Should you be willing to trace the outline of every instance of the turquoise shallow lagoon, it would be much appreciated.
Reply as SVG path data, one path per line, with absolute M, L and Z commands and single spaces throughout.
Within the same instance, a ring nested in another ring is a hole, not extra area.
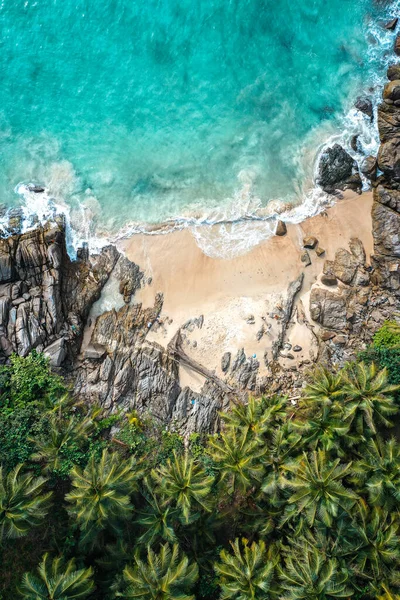
M 312 186 L 313 160 L 319 145 L 351 124 L 346 116 L 356 96 L 382 79 L 382 70 L 394 38 L 376 23 L 388 17 L 394 6 L 372 0 L 95 0 L 2 0 L 0 7 L 1 70 L 0 103 L 0 199 L 9 205 L 21 202 L 14 190 L 19 181 L 44 183 L 54 197 L 71 207 L 76 226 L 89 219 L 101 229 L 114 232 L 128 223 L 137 221 L 156 222 L 187 215 L 217 219 L 227 213 L 251 212 L 253 206 L 264 206 L 272 199 L 295 202 L 304 197 Z

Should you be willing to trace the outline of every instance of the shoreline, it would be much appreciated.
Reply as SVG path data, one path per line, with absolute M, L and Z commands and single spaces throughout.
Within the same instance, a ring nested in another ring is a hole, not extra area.
M 203 253 L 190 230 L 186 229 L 159 236 L 136 235 L 117 244 L 117 248 L 144 271 L 146 284 L 135 293 L 134 302 L 147 308 L 153 305 L 156 293 L 162 292 L 164 300 L 159 326 L 153 328 L 146 338 L 165 347 L 178 330 L 190 322 L 183 330 L 185 350 L 191 357 L 222 376 L 221 357 L 227 351 L 233 356 L 243 347 L 247 356 L 256 356 L 262 364 L 262 356 L 271 352 L 272 341 L 275 337 L 275 325 L 257 341 L 257 335 L 265 325 L 267 315 L 272 313 L 281 304 L 290 283 L 304 272 L 304 281 L 300 297 L 305 308 L 309 305 L 308 298 L 311 287 L 321 272 L 326 258 L 332 260 L 338 248 L 347 248 L 351 237 L 358 237 L 364 245 L 368 259 L 373 250 L 371 210 L 373 192 L 366 192 L 360 195 L 347 191 L 341 200 L 318 215 L 307 219 L 298 224 L 288 224 L 285 237 L 274 236 L 262 242 L 244 254 L 230 259 L 213 258 Z M 303 348 L 296 357 L 297 361 L 308 360 L 312 343 L 309 333 L 300 327 L 290 342 Z M 318 257 L 314 250 L 309 250 L 312 265 L 306 266 L 299 260 L 304 249 L 302 241 L 305 236 L 315 236 L 326 253 Z M 202 377 L 181 369 L 180 375 L 181 383 L 198 390 L 204 382 Z M 202 316 L 204 320 L 200 328 L 193 320 Z

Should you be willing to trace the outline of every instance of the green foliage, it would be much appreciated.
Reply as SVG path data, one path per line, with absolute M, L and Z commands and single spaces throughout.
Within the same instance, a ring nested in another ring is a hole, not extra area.
M 284 600 L 350 598 L 371 600 L 379 597 L 390 600 L 400 594 L 400 478 L 400 446 L 395 425 L 399 404 L 400 348 L 379 346 L 368 349 L 358 363 L 346 365 L 338 374 L 321 368 L 310 373 L 295 410 L 284 396 L 270 395 L 233 404 L 229 413 L 221 416 L 222 432 L 211 436 L 195 433 L 186 440 L 137 412 L 111 415 L 75 402 L 57 377 L 54 381 L 45 359 L 39 355 L 14 361 L 0 372 L 0 457 L 3 461 L 0 491 L 0 522 L 5 540 L 0 571 L 0 594 L 13 599 L 17 580 L 26 598 L 69 598 L 67 585 L 72 572 L 81 586 L 74 597 L 166 599 L 187 599 Z M 47 550 L 63 559 L 40 558 Z M 51 510 L 47 509 L 51 491 L 54 497 Z M 39 574 L 29 574 L 40 563 Z M 69 561 L 75 556 L 79 568 Z
M 386 321 L 382 326 L 375 334 L 373 338 L 373 346 L 378 349 L 400 347 L 400 328 L 399 324 L 395 321 Z
M 174 544 L 171 551 L 170 545 L 166 544 L 160 547 L 160 551 L 157 555 L 150 547 L 147 552 L 147 560 L 142 561 L 137 552 L 134 557 L 134 566 L 127 566 L 124 570 L 124 579 L 127 585 L 123 593 L 117 593 L 117 596 L 127 599 L 134 598 L 141 598 L 145 600 L 191 600 L 195 597 L 190 593 L 198 578 L 198 568 L 196 564 L 190 562 L 186 556 L 180 553 L 178 545 Z
M 49 366 L 49 361 L 44 354 L 33 351 L 26 357 L 21 357 L 17 355 L 12 355 L 10 361 L 10 365 L 2 366 L 0 368 L 1 394 L 0 399 L 2 406 L 8 406 L 12 408 L 21 408 L 32 402 L 38 402 L 44 406 L 49 407 L 67 391 L 66 387 L 62 379 L 58 376 L 52 373 Z
M 24 600 L 63 600 L 82 599 L 87 598 L 91 595 L 95 588 L 92 577 L 93 573 L 93 568 L 83 569 L 76 569 L 74 560 L 73 559 L 66 563 L 60 558 L 50 559 L 49 555 L 45 554 L 38 568 L 38 574 L 26 573 L 23 577 L 19 592 Z
M 93 541 L 99 533 L 108 528 L 113 529 L 118 535 L 122 523 L 132 515 L 133 507 L 130 497 L 137 488 L 137 482 L 142 474 L 132 457 L 122 462 L 117 454 L 111 454 L 105 449 L 99 461 L 93 455 L 84 470 L 74 467 L 71 474 L 72 491 L 67 494 L 66 499 L 70 504 L 68 511 L 75 519 L 82 533 L 81 540 L 83 544 Z
M 27 535 L 31 528 L 38 526 L 43 522 L 49 509 L 49 500 L 51 496 L 51 492 L 44 493 L 44 487 L 46 480 L 41 477 L 36 477 L 31 473 L 22 473 L 22 465 L 18 465 L 14 470 L 7 474 L 5 474 L 3 469 L 0 465 L 0 544 L 4 544 L 7 539 L 12 538 L 18 538 Z
M 210 493 L 213 482 L 213 478 L 207 475 L 202 467 L 186 454 L 182 456 L 174 452 L 172 459 L 168 459 L 165 465 L 160 465 L 159 469 L 153 469 L 151 475 L 154 482 L 156 483 L 158 492 L 171 502 L 171 504 L 175 507 L 180 519 L 183 523 L 187 524 L 199 518 L 201 510 L 210 511 L 212 507 L 212 497 Z
M 221 600 L 231 598 L 237 600 L 266 600 L 272 597 L 271 588 L 271 582 L 274 570 L 274 562 L 268 558 L 265 542 L 261 541 L 259 543 L 253 542 L 250 546 L 249 541 L 243 538 L 241 544 L 238 539 L 231 543 L 233 554 L 223 549 L 220 554 L 221 562 L 215 564 L 215 571 L 219 577 L 221 589 Z

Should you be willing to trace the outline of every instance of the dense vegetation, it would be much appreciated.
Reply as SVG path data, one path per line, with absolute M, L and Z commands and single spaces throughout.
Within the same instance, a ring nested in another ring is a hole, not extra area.
M 169 432 L 134 413 L 106 417 L 99 408 L 75 404 L 61 378 L 51 373 L 43 355 L 33 353 L 26 358 L 13 357 L 0 373 L 0 597 L 33 600 L 140 598 L 147 600 L 209 599 L 262 600 L 328 600 L 336 598 L 400 599 L 400 445 L 396 428 L 400 415 L 400 332 L 389 322 L 375 337 L 374 345 L 362 354 L 359 361 L 333 373 L 321 367 L 309 375 L 296 406 L 285 397 L 272 395 L 233 405 L 230 413 L 222 415 L 223 432 L 204 438 L 193 434 L 186 443 L 175 433 Z

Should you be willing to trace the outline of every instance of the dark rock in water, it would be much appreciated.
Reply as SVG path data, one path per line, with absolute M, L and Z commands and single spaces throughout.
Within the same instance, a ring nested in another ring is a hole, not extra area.
M 303 262 L 304 263 L 306 267 L 311 265 L 311 261 L 310 256 L 307 250 L 306 250 L 302 253 L 301 258 L 301 262 Z
M 371 155 L 364 158 L 360 166 L 360 171 L 364 176 L 372 181 L 375 181 L 377 173 L 377 162 L 376 157 Z
M 303 247 L 309 249 L 314 249 L 315 247 L 318 243 L 318 239 L 312 236 L 308 236 L 304 238 L 303 239 Z
M 320 158 L 318 168 L 317 184 L 323 188 L 327 193 L 334 193 L 336 189 L 351 189 L 357 191 L 361 190 L 362 184 L 356 161 L 338 144 L 324 150 Z
M 371 99 L 363 97 L 359 97 L 356 101 L 355 104 L 355 108 L 361 112 L 365 114 L 372 120 L 373 118 L 373 105 Z
M 229 352 L 225 352 L 221 360 L 221 368 L 224 373 L 229 369 L 231 358 L 231 353 Z
M 388 67 L 387 74 L 387 78 L 392 81 L 392 80 L 396 80 L 400 79 L 400 64 L 393 64 Z
M 28 190 L 35 193 L 43 193 L 45 190 L 45 188 L 39 185 L 28 186 Z
M 395 29 L 396 27 L 398 22 L 398 18 L 394 18 L 392 19 L 386 23 L 385 22 L 384 28 L 390 31 L 396 30 Z
M 394 46 L 394 52 L 398 55 L 400 55 L 400 35 L 397 35 Z
M 358 152 L 361 150 L 361 146 L 359 140 L 359 134 L 356 134 L 351 137 L 350 143 L 351 147 L 354 152 Z
M 279 236 L 283 236 L 287 233 L 287 229 L 286 225 L 283 221 L 279 220 L 278 220 L 276 228 L 275 234 Z

